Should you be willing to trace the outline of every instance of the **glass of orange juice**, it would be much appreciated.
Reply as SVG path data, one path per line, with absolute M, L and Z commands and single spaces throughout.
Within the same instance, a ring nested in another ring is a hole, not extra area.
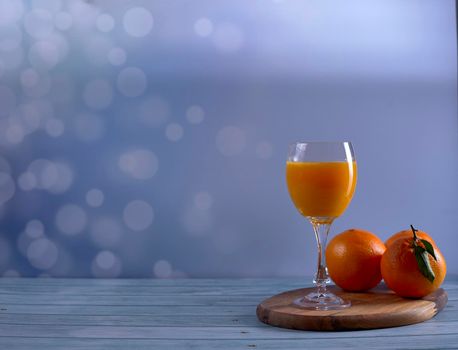
M 326 289 L 326 285 L 330 282 L 326 265 L 325 256 L 326 242 L 331 225 L 336 218 L 343 214 L 351 200 L 355 190 L 357 178 L 357 167 L 353 149 L 351 142 L 298 142 L 290 145 L 286 166 L 286 177 L 289 194 L 298 211 L 311 222 L 316 238 L 318 250 L 318 263 L 317 272 L 314 279 L 316 290 L 294 301 L 295 304 L 303 308 L 319 310 L 331 310 L 344 308 L 350 306 L 350 302 L 342 299 Z

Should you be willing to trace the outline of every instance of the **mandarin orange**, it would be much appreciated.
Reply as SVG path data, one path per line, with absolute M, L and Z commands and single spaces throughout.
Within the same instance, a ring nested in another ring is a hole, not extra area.
M 385 249 L 384 243 L 374 234 L 368 231 L 357 229 L 349 229 L 335 236 L 329 243 L 326 250 L 326 258 L 329 275 L 336 285 L 347 291 L 364 291 L 375 287 L 382 279 L 380 268 L 380 261 Z
M 428 253 L 427 245 L 421 239 L 411 231 L 411 235 L 394 240 L 387 248 L 381 260 L 381 270 L 383 278 L 388 287 L 400 296 L 412 298 L 420 298 L 434 292 L 442 283 L 446 274 L 446 262 L 439 248 L 431 241 L 430 242 L 434 255 Z
M 385 246 L 387 247 L 393 243 L 393 242 L 399 238 L 412 237 L 412 231 L 413 230 L 409 229 L 407 230 L 403 230 L 394 234 L 389 238 L 385 241 Z M 435 246 L 436 246 L 436 244 L 430 235 L 429 235 L 425 232 L 417 229 L 416 234 L 419 239 L 425 239 Z

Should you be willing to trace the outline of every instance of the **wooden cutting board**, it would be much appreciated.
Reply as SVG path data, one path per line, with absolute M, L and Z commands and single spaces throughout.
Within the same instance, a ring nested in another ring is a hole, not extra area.
M 335 331 L 346 330 L 370 329 L 402 326 L 422 322 L 433 317 L 444 308 L 448 300 L 446 292 L 441 288 L 429 295 L 421 299 L 408 299 L 397 296 L 382 284 L 377 288 L 365 293 L 354 293 L 346 292 L 334 286 L 328 287 L 332 292 L 343 298 L 351 301 L 352 307 L 340 310 L 319 311 L 302 309 L 292 304 L 293 300 L 309 293 L 315 288 L 307 288 L 288 291 L 269 298 L 260 303 L 257 308 L 257 315 L 260 321 L 273 326 L 292 329 L 303 330 Z

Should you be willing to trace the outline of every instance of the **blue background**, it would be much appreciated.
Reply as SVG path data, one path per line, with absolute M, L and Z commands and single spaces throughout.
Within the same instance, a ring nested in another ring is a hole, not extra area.
M 414 0 L 288 1 L 130 1 L 0 1 L 0 273 L 5 276 L 191 277 L 311 275 L 315 269 L 315 242 L 310 226 L 292 206 L 285 186 L 284 167 L 288 142 L 299 140 L 352 140 L 360 171 L 355 197 L 345 214 L 334 223 L 333 234 L 353 226 L 370 230 L 384 239 L 412 224 L 430 233 L 444 252 L 450 273 L 458 273 L 457 243 L 458 211 L 458 156 L 455 1 Z

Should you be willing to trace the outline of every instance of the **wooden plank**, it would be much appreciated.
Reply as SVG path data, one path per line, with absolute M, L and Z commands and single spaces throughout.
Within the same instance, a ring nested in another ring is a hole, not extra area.
M 40 300 L 34 300 L 33 295 L 29 295 L 22 298 L 10 298 L 0 297 L 0 312 L 5 308 L 10 309 L 22 306 L 28 306 L 32 307 L 37 306 L 53 306 L 57 307 L 70 306 L 91 306 L 89 307 L 104 306 L 122 307 L 133 306 L 157 307 L 166 306 L 170 307 L 181 306 L 185 306 L 208 307 L 213 306 L 217 307 L 234 306 L 243 306 L 247 307 L 252 306 L 256 307 L 257 304 L 271 295 L 270 293 L 247 297 L 246 299 L 236 298 L 226 295 L 214 296 L 207 298 L 200 296 L 197 298 L 186 297 L 180 296 L 175 298 L 175 303 L 165 297 L 161 298 L 133 298 L 128 301 L 124 300 L 129 298 L 129 296 L 122 296 L 116 297 L 110 296 L 95 298 L 97 297 L 77 297 L 69 296 L 65 298 L 57 298 L 53 301 L 44 298 Z M 448 292 L 448 298 L 451 303 L 458 301 L 458 295 L 451 295 Z
M 196 286 L 184 287 L 171 287 L 167 286 L 159 287 L 151 286 L 127 287 L 129 288 L 122 287 L 94 286 L 90 287 L 84 286 L 61 287 L 57 286 L 49 287 L 51 286 L 36 285 L 18 286 L 4 285 L 0 287 L 0 296 L 17 295 L 26 295 L 32 293 L 36 295 L 54 293 L 60 295 L 78 295 L 91 296 L 121 295 L 137 296 L 148 295 L 160 295 L 167 296 L 172 294 L 195 295 L 201 295 L 203 296 L 210 295 L 267 295 L 274 291 L 279 292 L 285 290 L 285 286 L 245 286 L 214 286 L 200 287 Z M 294 288 L 294 285 L 289 285 L 288 288 Z M 298 284 L 297 289 L 304 286 Z
M 8 306 L 7 310 L 0 311 L 0 319 L 5 319 L 23 316 L 27 318 L 32 315 L 47 317 L 56 316 L 54 317 L 66 316 L 70 318 L 73 316 L 86 316 L 89 318 L 96 316 L 104 317 L 109 316 L 129 317 L 134 318 L 141 316 L 147 317 L 152 316 L 165 319 L 169 318 L 173 319 L 178 318 L 195 322 L 200 319 L 204 319 L 215 316 L 228 317 L 251 317 L 255 320 L 255 305 L 251 306 L 227 306 L 223 307 L 219 306 L 182 306 L 178 305 L 174 306 L 92 306 L 88 308 L 77 306 L 69 306 L 65 305 L 61 306 L 37 305 L 16 305 Z M 443 311 L 435 317 L 432 321 L 437 320 L 451 321 L 457 320 L 458 315 L 455 311 L 458 305 L 449 303 Z
M 95 287 L 99 286 L 128 288 L 149 287 L 153 287 L 157 288 L 164 287 L 175 287 L 180 288 L 193 286 L 196 287 L 216 287 L 225 286 L 229 287 L 258 286 L 277 287 L 286 286 L 287 289 L 291 286 L 306 287 L 312 285 L 311 278 L 307 277 L 281 278 L 244 278 L 238 279 L 228 278 L 212 279 L 198 278 L 194 279 L 190 278 L 180 279 L 92 279 L 70 278 L 10 278 L 2 277 L 0 280 L 0 289 L 3 285 L 18 286 L 35 286 L 39 285 L 46 286 L 69 287 L 74 286 Z M 458 275 L 448 275 L 444 283 L 445 287 L 449 284 L 450 288 L 458 289 L 457 280 L 458 282 Z
M 242 280 L 243 284 L 236 280 L 221 280 L 204 279 L 190 280 L 186 279 L 180 280 L 142 280 L 124 280 L 60 279 L 0 278 L 0 296 L 10 294 L 45 293 L 89 295 L 110 295 L 114 294 L 137 295 L 163 295 L 178 294 L 201 295 L 223 294 L 240 295 L 252 295 L 276 293 L 290 289 L 308 287 L 312 285 L 309 279 L 273 279 L 270 284 L 263 279 Z M 450 276 L 442 286 L 449 292 L 458 291 L 458 276 Z M 181 280 L 182 284 L 175 284 Z
M 247 296 L 239 295 L 235 296 L 221 295 L 166 295 L 144 295 L 140 296 L 134 295 L 119 295 L 115 294 L 103 296 L 65 295 L 38 294 L 36 295 L 30 294 L 28 295 L 2 295 L 1 299 L 2 305 L 20 304 L 25 305 L 78 305 L 82 306 L 103 305 L 171 305 L 244 305 L 254 305 L 264 296 Z
M 308 339 L 250 340 L 180 340 L 170 339 L 160 340 L 138 339 L 97 339 L 61 338 L 57 340 L 52 338 L 0 338 L 0 349 L 23 350 L 38 349 L 55 350 L 59 349 L 72 350 L 80 350 L 84 349 L 99 350 L 105 349 L 116 350 L 135 350 L 168 349 L 197 349 L 202 350 L 217 349 L 221 350 L 236 349 L 257 350 L 264 349 L 269 350 L 288 349 L 293 350 L 316 349 L 353 349 L 358 348 L 371 350 L 400 349 L 415 349 L 420 350 L 431 349 L 457 349 L 458 335 L 443 335 L 439 338 L 435 335 L 419 335 L 415 337 L 391 336 L 383 338 L 372 337 L 368 332 L 363 332 L 367 334 L 359 337 L 342 339 L 338 337 L 336 333 L 327 333 L 325 337 L 318 339 L 313 338 L 314 333 L 310 333 Z
M 203 278 L 165 279 L 96 279 L 74 278 L 16 278 L 0 277 L 0 287 L 2 284 L 23 286 L 28 285 L 35 285 L 37 284 L 51 286 L 85 286 L 89 287 L 96 286 L 129 287 L 137 288 L 138 286 L 171 287 L 183 287 L 196 286 L 200 287 L 219 286 L 226 286 L 230 287 L 237 286 L 269 286 L 298 284 L 299 286 L 312 285 L 312 277 L 294 278 L 248 278 L 234 279 L 230 278 L 210 279 Z
M 140 286 L 136 288 L 132 287 L 127 288 L 123 287 L 95 286 L 90 287 L 84 286 L 61 287 L 57 286 L 50 287 L 39 284 L 26 286 L 8 285 L 0 286 L 0 300 L 2 296 L 15 295 L 19 296 L 33 294 L 38 296 L 43 294 L 70 295 L 93 296 L 108 296 L 113 295 L 136 296 L 145 296 L 154 295 L 167 296 L 179 294 L 192 296 L 223 295 L 247 296 L 270 295 L 292 289 L 304 288 L 303 284 L 296 284 L 276 286 L 215 286 L 200 287 L 196 286 L 184 287 L 170 287 Z M 458 285 L 445 284 L 443 287 L 449 294 L 458 294 Z
M 249 295 L 245 296 L 223 295 L 211 295 L 207 296 L 197 295 L 193 296 L 185 295 L 163 296 L 162 295 L 140 296 L 113 295 L 101 296 L 63 295 L 38 294 L 38 295 L 28 294 L 30 295 L 5 295 L 1 296 L 1 305 L 8 307 L 14 305 L 53 305 L 57 306 L 61 305 L 94 306 L 112 305 L 115 306 L 120 305 L 143 306 L 172 306 L 176 305 L 189 306 L 227 306 L 231 305 L 246 306 L 255 306 L 264 299 L 270 296 L 270 294 L 264 295 Z M 457 301 L 457 295 L 449 295 L 449 301 Z
M 103 315 L 99 315 L 57 314 L 0 314 L 0 325 L 6 324 L 27 325 L 62 325 L 75 326 L 79 325 L 92 326 L 119 326 L 142 327 L 146 326 L 155 327 L 187 327 L 191 326 L 196 327 L 261 327 L 260 323 L 251 310 L 244 310 L 246 314 L 205 315 L 196 310 L 188 315 L 180 314 L 175 314 L 169 310 L 167 314 L 159 314 L 117 315 L 113 313 Z M 427 322 L 442 322 L 446 324 L 458 321 L 458 316 L 451 307 L 449 312 L 443 312 Z
M 93 296 L 76 295 L 43 294 L 29 295 L 2 295 L 1 300 L 2 305 L 12 305 L 16 304 L 27 305 L 77 305 L 81 306 L 110 305 L 136 305 L 140 306 L 165 305 L 171 306 L 176 305 L 200 306 L 209 305 L 221 306 L 226 305 L 248 305 L 246 306 L 256 305 L 262 297 L 267 297 L 267 295 L 245 296 L 212 295 L 206 296 L 199 295 L 195 296 L 183 295 L 166 296 L 160 295 L 146 295 L 142 296 L 130 295 L 125 295 Z
M 77 326 L 55 325 L 19 325 L 9 324 L 0 326 L 0 337 L 16 337 L 77 338 L 142 339 L 248 339 L 252 340 L 259 339 L 307 339 L 311 336 L 310 332 L 289 330 L 269 326 L 245 327 L 158 327 L 146 326 L 142 327 L 118 326 Z M 426 322 L 421 324 L 402 327 L 371 330 L 371 337 L 409 336 L 414 337 L 425 334 L 433 334 L 439 337 L 446 334 L 457 335 L 456 322 L 438 322 L 432 323 Z M 353 338 L 365 335 L 360 332 L 340 332 L 334 336 L 341 338 Z M 328 335 L 324 332 L 312 334 L 315 339 L 325 339 Z
M 78 326 L 82 325 L 87 326 L 116 326 L 143 327 L 147 326 L 152 327 L 187 327 L 191 326 L 198 327 L 229 327 L 233 326 L 240 327 L 241 325 L 246 326 L 256 327 L 260 325 L 257 319 L 251 311 L 249 315 L 209 315 L 203 316 L 198 314 L 197 309 L 193 315 L 184 316 L 180 314 L 176 315 L 158 315 L 154 314 L 144 315 L 83 315 L 55 314 L 48 315 L 30 314 L 0 314 L 0 327 L 5 324 L 24 325 L 59 325 Z
M 59 315 L 60 314 L 83 315 L 150 315 L 152 314 L 160 316 L 175 314 L 183 316 L 201 315 L 203 317 L 210 315 L 255 315 L 256 305 L 244 306 L 233 305 L 223 306 L 189 306 L 185 305 L 157 306 L 146 306 L 142 305 L 138 306 L 126 305 L 95 305 L 88 307 L 77 305 L 23 305 L 19 304 L 11 305 L 2 304 L 0 307 L 0 315 L 7 314 L 40 314 L 44 315 L 49 314 Z
M 101 284 L 91 285 L 92 280 L 87 280 L 89 284 L 85 285 L 84 280 L 80 280 L 79 285 L 66 285 L 67 280 L 57 280 L 60 282 L 52 285 L 44 284 L 50 279 L 27 279 L 27 283 L 14 284 L 19 279 L 4 279 L 0 278 L 0 296 L 17 295 L 22 295 L 32 293 L 35 295 L 54 293 L 58 295 L 78 295 L 87 296 L 126 295 L 130 296 L 159 295 L 167 296 L 171 294 L 194 295 L 237 295 L 241 296 L 248 295 L 268 295 L 273 292 L 278 292 L 296 288 L 304 288 L 307 284 L 299 281 L 279 284 L 274 282 L 270 285 L 258 285 L 254 283 L 246 286 L 232 285 L 219 285 L 212 280 L 207 280 L 207 286 L 165 286 L 161 284 L 167 280 L 148 280 L 157 284 L 151 285 L 138 284 L 133 281 L 131 285 L 114 286 L 109 284 Z M 442 287 L 450 293 L 458 292 L 458 280 L 454 282 L 445 282 Z M 112 280 L 101 280 L 107 282 L 112 282 Z M 143 281 L 138 279 L 139 283 Z

